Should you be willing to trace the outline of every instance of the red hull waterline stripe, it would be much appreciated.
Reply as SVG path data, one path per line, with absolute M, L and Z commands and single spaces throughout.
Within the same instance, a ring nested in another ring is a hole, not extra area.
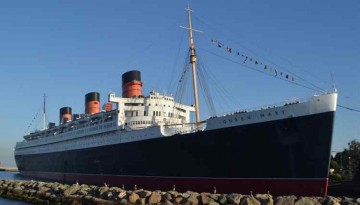
M 282 179 L 270 178 L 266 179 L 236 178 L 191 178 L 169 177 L 128 176 L 114 175 L 83 174 L 69 173 L 38 172 L 30 171 L 21 171 L 20 173 L 25 176 L 37 178 L 49 179 L 69 183 L 74 183 L 77 181 L 81 184 L 92 184 L 101 186 L 105 183 L 111 186 L 125 186 L 125 189 L 133 189 L 136 183 L 138 188 L 142 188 L 150 190 L 172 190 L 174 185 L 175 185 L 177 191 L 186 191 L 188 190 L 200 192 L 213 192 L 215 186 L 218 193 L 234 193 L 249 194 L 251 190 L 254 193 L 268 193 L 268 191 L 273 195 L 321 196 L 325 196 L 327 194 L 328 178 L 320 179 Z

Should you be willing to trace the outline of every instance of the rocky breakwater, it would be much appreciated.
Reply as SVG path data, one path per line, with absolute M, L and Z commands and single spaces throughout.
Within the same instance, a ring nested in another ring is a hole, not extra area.
M 174 204 L 195 205 L 226 205 L 230 204 L 243 205 L 330 205 L 351 205 L 360 204 L 360 198 L 349 198 L 345 197 L 339 198 L 329 196 L 325 197 L 307 197 L 281 196 L 274 198 L 269 194 L 255 194 L 245 195 L 233 193 L 229 194 L 203 193 L 198 193 L 189 191 L 184 193 L 180 193 L 174 190 L 170 191 L 151 191 L 140 189 L 131 191 L 105 185 L 101 187 L 88 185 L 82 185 L 76 184 L 70 185 L 58 183 L 49 183 L 34 181 L 8 180 L 0 180 L 0 197 L 23 201 L 35 204 L 106 204 L 159 204 L 170 205 Z

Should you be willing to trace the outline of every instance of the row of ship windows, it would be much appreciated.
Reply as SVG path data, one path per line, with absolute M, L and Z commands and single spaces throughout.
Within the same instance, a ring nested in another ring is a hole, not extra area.
M 151 124 L 149 125 L 153 124 L 153 121 L 132 121 L 124 124 L 126 125 L 124 126 L 131 125 L 145 125 L 143 124 L 147 125 Z
M 125 116 L 128 117 L 134 117 L 139 116 L 139 112 L 137 111 L 125 111 Z M 153 111 L 153 115 L 151 116 L 166 116 L 166 112 L 157 111 Z M 180 117 L 180 115 L 176 115 L 173 113 L 169 113 L 171 112 L 167 113 L 167 117 L 172 117 L 170 118 L 178 117 L 176 118 Z M 144 111 L 143 114 L 143 116 L 148 116 L 148 115 L 147 111 Z
M 86 139 L 85 143 L 83 139 L 74 139 L 70 141 L 64 141 L 58 142 L 54 144 L 46 144 L 34 147 L 28 148 L 29 152 L 30 151 L 34 150 L 36 154 L 42 151 L 50 151 L 48 150 L 55 151 L 61 150 L 65 148 L 67 149 L 67 150 L 80 147 L 83 146 L 87 146 L 91 145 L 98 144 L 98 141 L 96 140 L 100 140 L 102 139 L 99 137 L 104 136 L 109 134 L 107 133 L 100 133 L 102 134 L 98 134 L 91 136 L 93 137 L 86 137 L 87 141 Z M 103 141 L 106 139 L 101 140 Z
M 150 99 L 163 99 L 171 101 L 175 101 L 174 100 L 170 98 L 165 98 L 167 97 L 163 98 L 165 97 L 154 97 L 150 96 Z
M 142 103 L 125 103 L 125 106 L 132 106 L 130 107 L 139 106 L 144 106 L 144 104 Z M 162 104 L 164 105 L 159 104 L 155 104 L 155 106 L 160 106 L 167 107 L 165 106 L 171 107 L 171 105 Z M 151 106 L 151 104 L 147 104 L 147 106 Z
M 45 131 L 42 132 L 37 134 L 37 135 L 34 134 L 29 136 L 29 140 L 37 139 L 39 138 L 48 137 L 59 134 L 69 132 L 69 131 L 81 129 L 86 127 L 90 126 L 90 127 L 94 125 L 99 124 L 105 123 L 113 120 L 113 118 L 112 116 L 102 120 L 98 120 L 96 119 L 90 123 L 84 124 L 76 124 L 78 125 L 72 124 L 73 125 L 65 124 L 69 127 L 61 126 L 57 128 L 50 128 Z
M 50 151 L 48 150 L 55 151 L 63 150 L 65 147 L 67 150 L 82 147 L 87 147 L 99 144 L 99 142 L 102 143 L 106 142 L 106 138 L 108 138 L 109 133 L 101 133 L 86 137 L 87 140 L 81 139 L 76 139 L 69 141 L 65 141 L 59 142 L 54 145 L 55 144 L 50 144 L 40 145 L 33 147 L 25 147 L 20 149 L 26 152 L 24 153 L 39 153 L 42 151 Z M 124 137 L 125 140 L 129 140 L 140 139 L 147 136 L 146 134 L 143 136 L 130 136 Z M 107 137 L 105 138 L 102 137 Z

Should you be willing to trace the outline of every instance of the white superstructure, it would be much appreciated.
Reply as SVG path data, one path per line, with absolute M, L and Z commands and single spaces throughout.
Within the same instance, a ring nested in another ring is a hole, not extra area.
M 114 103 L 118 110 L 118 125 L 128 130 L 131 129 L 140 129 L 156 125 L 167 125 L 182 124 L 186 124 L 190 123 L 190 114 L 195 111 L 195 107 L 189 106 L 175 102 L 173 96 L 162 95 L 155 91 L 151 91 L 149 96 L 144 97 L 124 98 L 120 97 L 116 97 L 114 93 L 109 94 L 109 102 Z

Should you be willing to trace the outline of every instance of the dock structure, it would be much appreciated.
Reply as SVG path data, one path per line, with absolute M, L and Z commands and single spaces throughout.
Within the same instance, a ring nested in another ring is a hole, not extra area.
M 9 167 L 5 166 L 0 163 L 0 171 L 15 172 L 19 171 L 18 170 L 18 168 L 16 167 Z

